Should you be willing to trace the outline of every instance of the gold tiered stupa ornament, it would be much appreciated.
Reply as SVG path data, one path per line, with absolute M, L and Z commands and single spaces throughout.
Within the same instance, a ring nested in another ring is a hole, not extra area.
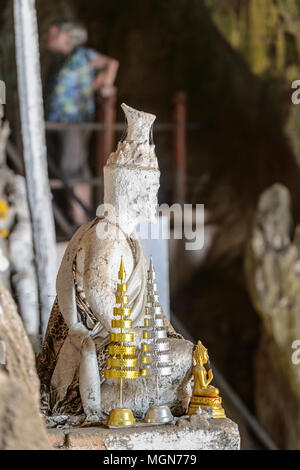
M 120 408 L 111 410 L 107 424 L 110 426 L 131 426 L 135 424 L 135 419 L 131 410 L 127 408 L 123 408 L 123 379 L 137 379 L 139 375 L 137 366 L 136 347 L 129 344 L 134 341 L 134 333 L 125 332 L 132 327 L 132 320 L 129 318 L 131 313 L 130 308 L 126 306 L 128 304 L 127 285 L 125 282 L 126 278 L 126 274 L 123 262 L 123 257 L 121 257 L 120 269 L 118 275 L 120 282 L 117 287 L 116 302 L 119 306 L 114 308 L 114 315 L 120 319 L 112 319 L 112 329 L 120 329 L 120 333 L 110 333 L 110 339 L 113 344 L 108 346 L 108 352 L 109 356 L 106 360 L 106 368 L 104 372 L 105 379 L 119 379 L 120 383 Z
M 156 404 L 149 407 L 145 419 L 146 422 L 156 424 L 166 423 L 173 420 L 172 413 L 167 405 L 160 405 L 159 390 L 159 377 L 171 375 L 172 369 L 170 364 L 169 343 L 167 336 L 167 332 L 164 326 L 164 319 L 157 289 L 156 276 L 151 257 L 148 273 L 147 294 L 147 303 L 144 323 L 145 329 L 143 333 L 143 337 L 140 374 L 142 377 L 156 376 Z
M 222 399 L 219 395 L 219 390 L 210 384 L 213 379 L 213 374 L 211 368 L 207 371 L 204 365 L 209 361 L 208 351 L 199 340 L 193 355 L 196 364 L 193 369 L 194 383 L 193 394 L 190 401 L 188 415 L 194 415 L 199 407 L 203 409 L 208 407 L 212 409 L 212 418 L 226 418 L 225 412 L 222 406 Z

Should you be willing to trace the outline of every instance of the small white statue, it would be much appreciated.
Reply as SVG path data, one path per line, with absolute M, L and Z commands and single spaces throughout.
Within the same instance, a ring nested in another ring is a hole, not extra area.
M 118 402 L 118 387 L 113 381 L 104 379 L 105 358 L 111 328 L 120 260 L 122 255 L 128 276 L 127 286 L 136 345 L 140 347 L 144 323 L 148 262 L 145 258 L 141 245 L 134 233 L 136 225 L 155 221 L 160 174 L 153 144 L 149 143 L 149 135 L 156 116 L 135 110 L 122 104 L 128 123 L 128 131 L 125 140 L 119 143 L 116 152 L 111 154 L 104 169 L 104 211 L 91 222 L 80 227 L 68 245 L 57 278 L 57 298 L 54 304 L 48 326 L 42 351 L 38 359 L 38 370 L 41 382 L 44 402 L 44 410 L 51 415 L 70 415 L 84 412 L 87 421 L 100 421 Z M 192 344 L 175 332 L 166 318 L 166 325 L 173 355 L 173 376 L 161 380 L 161 399 L 170 406 L 175 414 L 184 414 L 191 392 L 190 381 L 192 374 Z M 132 383 L 127 382 L 124 392 L 124 400 L 137 416 L 142 417 L 155 395 L 155 380 L 140 378 Z
M 0 282 L 11 292 L 15 294 L 20 313 L 26 330 L 33 346 L 37 350 L 40 343 L 39 325 L 40 321 L 39 316 L 38 293 L 36 274 L 35 270 L 31 223 L 30 214 L 27 199 L 25 180 L 23 176 L 17 175 L 6 165 L 6 145 L 10 132 L 8 121 L 1 121 L 3 114 L 3 110 L 0 106 Z

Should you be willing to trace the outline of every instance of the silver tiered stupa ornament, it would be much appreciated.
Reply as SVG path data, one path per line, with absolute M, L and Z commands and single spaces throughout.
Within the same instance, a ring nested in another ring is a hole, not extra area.
M 147 303 L 144 324 L 145 328 L 143 335 L 140 375 L 144 377 L 152 376 L 156 376 L 156 403 L 150 406 L 145 417 L 145 422 L 156 424 L 166 423 L 173 420 L 173 415 L 167 405 L 160 405 L 159 388 L 159 378 L 163 376 L 169 376 L 172 372 L 172 368 L 170 363 L 169 344 L 167 337 L 167 332 L 164 325 L 164 319 L 157 289 L 156 276 L 151 256 L 148 273 L 147 294 Z

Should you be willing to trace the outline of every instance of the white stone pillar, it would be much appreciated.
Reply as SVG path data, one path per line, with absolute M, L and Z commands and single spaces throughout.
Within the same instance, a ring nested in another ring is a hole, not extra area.
M 45 132 L 39 54 L 37 20 L 34 0 L 14 0 L 14 17 L 18 84 L 21 118 L 21 123 L 27 186 L 28 196 L 32 220 L 35 257 L 39 289 L 39 296 L 41 308 L 41 329 L 44 334 L 55 293 L 55 280 L 57 271 L 56 262 L 56 255 L 55 232 L 48 176 L 45 139 Z

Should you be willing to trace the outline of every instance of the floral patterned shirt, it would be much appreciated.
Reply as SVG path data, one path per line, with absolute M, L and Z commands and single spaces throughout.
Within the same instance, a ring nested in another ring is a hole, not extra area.
M 51 93 L 48 98 L 47 115 L 47 120 L 58 122 L 83 122 L 94 120 L 95 108 L 93 83 L 94 79 L 94 69 L 90 64 L 91 60 L 100 54 L 97 51 L 83 47 L 77 47 L 65 61 L 55 78 Z

